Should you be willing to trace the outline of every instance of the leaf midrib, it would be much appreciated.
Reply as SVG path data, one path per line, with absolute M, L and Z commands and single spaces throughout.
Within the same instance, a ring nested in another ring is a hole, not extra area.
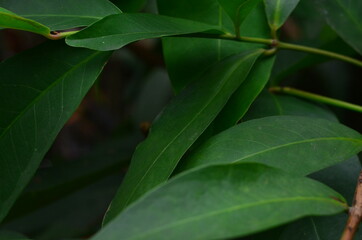
M 327 137 L 325 138 L 316 138 L 303 140 L 290 143 L 288 143 L 272 147 L 255 153 L 245 156 L 234 161 L 231 163 L 236 163 L 243 160 L 254 157 L 255 156 L 271 151 L 276 150 L 282 148 L 291 146 L 306 143 L 320 141 L 324 141 L 337 140 L 354 142 L 361 143 L 361 147 L 362 145 L 362 140 L 352 138 L 338 137 Z
M 278 198 L 250 203 L 237 205 L 227 208 L 210 212 L 196 216 L 189 217 L 161 227 L 152 230 L 141 235 L 135 236 L 130 239 L 141 239 L 145 237 L 170 228 L 185 224 L 189 224 L 190 222 L 194 222 L 204 218 L 214 217 L 213 216 L 225 214 L 229 212 L 241 210 L 245 208 L 254 207 L 269 204 L 276 203 L 304 201 L 323 202 L 329 203 L 338 206 L 346 208 L 346 204 L 329 198 L 323 197 L 309 197 L 297 196 L 299 197 L 282 198 Z
M 203 32 L 211 30 L 222 30 L 214 28 L 210 28 L 212 27 L 211 25 L 209 29 L 199 30 L 190 30 L 186 31 L 180 30 L 175 30 L 155 31 L 145 31 L 141 32 L 121 33 L 113 33 L 95 36 L 94 37 L 76 38 L 77 37 L 76 35 L 72 36 L 67 39 L 68 40 L 76 42 L 83 41 L 87 41 L 97 39 L 102 39 L 116 37 L 121 37 L 134 35 L 143 34 L 154 34 L 158 35 L 163 34 L 171 35 L 178 34 L 186 34 L 196 32 Z M 88 32 L 90 28 L 86 29 Z M 85 34 L 81 32 L 80 32 L 79 34 Z M 165 37 L 163 36 L 158 36 L 161 37 Z
M 39 101 L 40 101 L 43 96 L 45 95 L 54 87 L 68 75 L 80 67 L 84 64 L 88 62 L 95 57 L 101 53 L 102 52 L 95 52 L 77 64 L 75 65 L 63 74 L 51 84 L 46 88 L 35 98 L 26 106 L 24 108 L 10 123 L 4 130 L 0 135 L 0 140 L 1 140 L 19 119 L 32 107 Z
M 277 0 L 276 3 L 276 10 L 274 11 L 273 20 L 274 22 L 273 24 L 277 29 L 279 24 L 280 19 L 281 9 L 281 0 Z
M 337 140 L 355 142 L 360 143 L 361 147 L 362 145 L 362 140 L 354 138 L 336 137 L 326 137 L 324 138 L 317 138 L 307 139 L 279 145 L 275 146 L 259 151 L 253 153 L 242 157 L 232 161 L 231 163 L 237 163 L 247 159 L 250 158 L 272 151 L 277 150 L 282 148 L 300 144 L 311 142 L 324 141 Z M 207 149 L 208 149 L 217 144 L 220 144 L 215 142 L 215 143 L 208 146 Z M 201 163 L 208 163 L 203 161 L 198 163 L 195 167 L 199 164 L 202 164 L 203 168 L 205 165 Z M 249 141 L 250 140 L 244 139 L 245 141 Z M 213 164 L 215 163 L 210 163 Z
M 124 206 L 128 206 L 127 205 L 132 198 L 137 189 L 146 176 L 156 163 L 158 160 L 173 142 L 189 127 L 191 123 L 193 123 L 198 116 L 205 110 L 216 97 L 220 94 L 221 90 L 215 94 L 214 95 L 197 114 L 195 114 L 191 121 L 190 120 L 183 129 L 169 142 L 155 159 L 136 185 L 131 193 L 128 198 L 125 202 Z M 240 60 L 240 63 L 236 65 L 233 69 L 231 69 L 225 77 L 224 80 L 234 73 L 234 72 L 243 62 L 252 57 L 255 55 L 259 54 L 259 51 L 256 51 L 256 52 L 242 58 L 244 60 Z M 223 85 L 219 89 L 223 89 L 227 81 L 224 81 Z
M 135 35 L 142 34 L 149 34 L 147 33 L 154 34 L 158 34 L 156 35 L 163 34 L 172 34 L 185 33 L 185 31 L 181 31 L 177 32 L 176 31 L 172 32 L 168 31 L 161 31 L 157 32 L 153 31 L 149 31 L 145 32 L 139 32 L 125 33 L 107 34 L 93 37 L 79 38 L 77 38 L 71 37 L 67 40 L 74 41 L 87 41 L 102 38 L 119 37 Z M 87 30 L 89 30 L 88 28 Z M 74 36 L 76 37 L 76 35 Z M 161 35 L 160 37 L 162 37 Z
M 69 15 L 53 14 L 35 14 L 30 15 L 20 15 L 23 17 L 66 17 L 79 18 L 83 18 L 99 20 L 103 18 L 102 17 L 92 16 L 88 16 L 82 15 L 84 16 L 74 15 Z

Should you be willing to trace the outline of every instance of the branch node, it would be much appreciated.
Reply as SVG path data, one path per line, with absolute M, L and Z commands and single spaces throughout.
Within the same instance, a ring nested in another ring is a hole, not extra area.
M 361 171 L 358 179 L 354 197 L 353 202 L 353 206 L 349 208 L 349 217 L 346 226 L 342 235 L 341 240 L 353 240 L 354 236 L 357 231 L 362 219 L 362 171 Z

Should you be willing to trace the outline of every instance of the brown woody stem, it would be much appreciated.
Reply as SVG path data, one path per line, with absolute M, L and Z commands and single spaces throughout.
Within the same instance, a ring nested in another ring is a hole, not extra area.
M 342 235 L 341 240 L 353 240 L 354 236 L 357 231 L 362 219 L 362 172 L 361 170 L 358 180 L 356 188 L 354 197 L 353 204 L 349 211 L 349 217 L 346 226 Z

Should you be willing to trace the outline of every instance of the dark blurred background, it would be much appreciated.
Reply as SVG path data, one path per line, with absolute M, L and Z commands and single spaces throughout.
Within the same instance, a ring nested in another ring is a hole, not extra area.
M 146 136 L 149 125 L 173 95 L 171 87 L 162 57 L 161 40 L 146 40 L 131 44 L 115 52 L 106 67 L 103 73 L 59 135 L 43 161 L 36 175 L 16 204 L 1 228 L 21 232 L 36 239 L 85 239 L 94 233 L 100 226 L 104 214 L 126 170 L 135 147 Z M 284 86 L 291 86 L 304 90 L 361 105 L 362 70 L 352 65 L 338 61 L 312 57 L 302 53 L 283 51 L 278 53 L 278 58 L 271 80 Z M 281 40 L 328 49 L 361 58 L 337 36 L 326 24 L 310 0 L 302 0 L 294 13 L 282 29 Z M 2 61 L 20 52 L 42 43 L 45 39 L 37 35 L 11 30 L 1 30 L 0 35 L 0 60 Z M 124 11 L 136 12 L 140 9 L 144 12 L 157 13 L 156 1 L 136 0 L 113 0 Z M 342 123 L 362 132 L 362 118 L 361 114 L 339 108 L 329 107 L 338 117 Z

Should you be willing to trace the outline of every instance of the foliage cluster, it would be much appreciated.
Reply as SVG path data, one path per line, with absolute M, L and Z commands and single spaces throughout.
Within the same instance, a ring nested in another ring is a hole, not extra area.
M 154 38 L 162 38 L 162 50 L 174 96 L 153 122 L 147 137 L 135 150 L 127 172 L 104 217 L 102 227 L 89 239 L 96 240 L 141 239 L 317 239 L 339 239 L 347 221 L 349 207 L 362 199 L 362 193 L 357 192 L 353 204 L 352 198 L 361 166 L 357 156 L 362 149 L 362 135 L 355 130 L 340 123 L 334 113 L 321 103 L 361 112 L 362 106 L 283 86 L 281 81 L 300 70 L 333 59 L 360 70 L 362 63 L 359 59 L 362 52 L 362 1 L 355 0 L 157 0 L 158 14 L 138 12 L 147 1 L 70 0 L 0 0 L 0 27 L 27 31 L 49 38 L 45 43 L 18 54 L 0 63 L 0 218 L 3 223 L 0 239 L 27 239 L 7 229 L 29 234 L 25 225 L 30 224 L 29 209 L 47 206 L 58 198 L 79 191 L 106 176 L 112 178 L 115 169 L 120 169 L 122 153 L 133 147 L 126 144 L 129 138 L 111 146 L 119 155 L 107 156 L 104 151 L 93 155 L 84 169 L 81 161 L 63 168 L 64 174 L 56 175 L 51 171 L 45 173 L 46 183 L 26 188 L 56 137 L 100 75 L 113 52 L 133 42 Z M 285 42 L 280 31 L 292 13 L 300 14 L 305 28 L 320 24 L 320 18 L 327 20 L 317 32 L 304 39 L 305 44 Z M 348 228 L 343 234 L 344 240 L 353 235 L 348 229 L 357 228 L 358 224 Z M 156 89 L 151 101 L 163 96 L 161 90 Z M 70 200 L 57 209 L 73 208 Z M 99 185 L 108 186 L 108 178 Z M 288 63 L 280 67 L 283 60 Z

